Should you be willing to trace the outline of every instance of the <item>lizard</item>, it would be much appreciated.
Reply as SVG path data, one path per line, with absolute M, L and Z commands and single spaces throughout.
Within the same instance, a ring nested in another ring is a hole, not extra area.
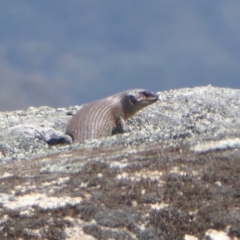
M 126 120 L 148 105 L 152 104 L 158 100 L 158 96 L 154 93 L 143 89 L 134 89 L 118 93 L 114 95 L 98 100 L 92 102 L 85 105 L 78 111 L 73 115 L 67 126 L 66 133 L 72 137 L 73 142 L 77 142 L 82 143 L 86 141 L 84 140 L 96 139 L 105 137 L 110 136 L 116 133 L 123 133 L 128 131 L 126 124 Z

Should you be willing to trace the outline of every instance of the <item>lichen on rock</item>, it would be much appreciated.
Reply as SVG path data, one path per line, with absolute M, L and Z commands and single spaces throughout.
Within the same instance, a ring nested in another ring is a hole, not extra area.
M 0 113 L 0 159 L 1 163 L 0 174 L 0 239 L 177 239 L 201 239 L 221 235 L 228 239 L 240 239 L 240 203 L 239 199 L 240 167 L 240 90 L 213 87 L 208 86 L 163 92 L 159 92 L 159 101 L 145 109 L 127 122 L 131 132 L 101 139 L 88 141 L 83 144 L 72 144 L 65 132 L 66 125 L 72 115 L 81 106 L 57 109 L 46 107 Z

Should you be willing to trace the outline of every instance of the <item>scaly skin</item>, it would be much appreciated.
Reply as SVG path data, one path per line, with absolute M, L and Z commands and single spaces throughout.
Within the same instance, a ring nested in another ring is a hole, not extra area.
M 84 105 L 76 114 L 74 114 L 67 127 L 66 133 L 72 137 L 74 142 L 78 142 L 82 143 L 86 140 L 95 139 L 110 136 L 117 132 L 120 133 L 126 132 L 127 129 L 125 121 L 132 116 L 145 107 L 157 101 L 159 97 L 154 93 L 150 92 L 146 90 L 137 89 L 125 91 Z

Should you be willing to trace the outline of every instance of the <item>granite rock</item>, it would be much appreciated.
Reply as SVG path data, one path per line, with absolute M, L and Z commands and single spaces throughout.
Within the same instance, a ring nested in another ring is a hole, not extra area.
M 71 138 L 65 134 L 66 125 L 70 118 L 81 106 L 57 109 L 46 107 L 35 108 L 31 107 L 26 110 L 0 113 L 0 239 L 7 239 L 188 239 L 206 239 L 220 234 L 227 239 L 240 239 L 240 97 L 240 90 L 213 87 L 209 86 L 159 92 L 159 101 L 145 109 L 128 121 L 130 133 L 116 135 L 102 139 L 87 141 L 83 144 L 71 144 Z

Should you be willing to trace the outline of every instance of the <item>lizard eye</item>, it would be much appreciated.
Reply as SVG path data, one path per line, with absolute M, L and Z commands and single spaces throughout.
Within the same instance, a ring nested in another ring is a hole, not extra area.
M 130 95 L 130 102 L 131 100 L 132 104 L 136 104 L 137 100 L 136 99 L 133 95 Z

